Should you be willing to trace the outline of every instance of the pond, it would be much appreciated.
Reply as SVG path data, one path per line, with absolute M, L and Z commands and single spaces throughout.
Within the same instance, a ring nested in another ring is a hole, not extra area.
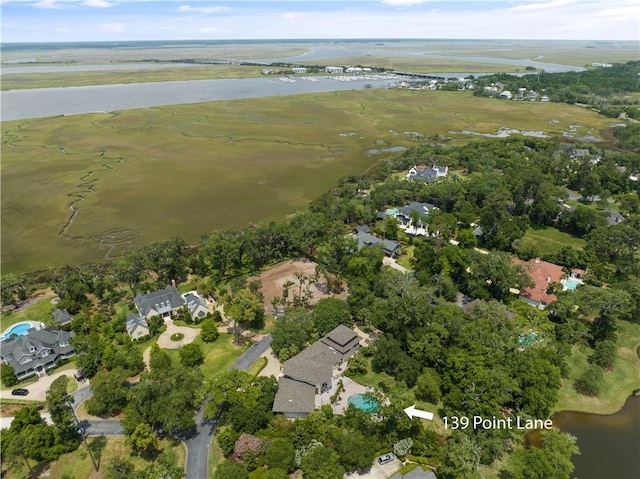
M 573 461 L 576 467 L 573 476 L 582 479 L 622 478 L 640 478 L 640 462 L 639 458 L 640 444 L 640 396 L 630 396 L 621 410 L 611 415 L 601 415 L 573 412 L 562 412 L 557 414 L 552 418 L 555 426 L 564 431 L 575 435 L 581 452 L 579 456 L 574 456 Z

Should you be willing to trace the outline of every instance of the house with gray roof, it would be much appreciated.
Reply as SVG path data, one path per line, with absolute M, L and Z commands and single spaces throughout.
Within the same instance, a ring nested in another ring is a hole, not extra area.
M 192 317 L 192 318 L 201 320 L 205 318 L 209 311 L 208 305 L 206 301 L 198 295 L 197 291 L 189 291 L 191 292 L 183 293 L 182 297 Z
M 400 247 L 398 242 L 393 240 L 383 240 L 373 236 L 368 233 L 358 232 L 356 236 L 358 240 L 358 251 L 364 247 L 381 246 L 385 255 L 392 257 L 397 256 L 400 252 Z
M 340 376 L 348 360 L 360 347 L 360 336 L 354 331 L 344 325 L 340 325 L 297 355 L 284 362 L 283 367 L 283 376 L 279 378 L 279 388 L 274 401 L 273 411 L 280 413 L 291 419 L 304 417 L 315 409 L 315 397 L 332 389 L 334 379 Z
M 144 318 L 138 314 L 132 313 L 127 316 L 126 322 L 126 329 L 128 333 L 132 340 L 136 340 L 145 337 L 150 336 L 150 332 L 148 324 L 145 318 Z
M 315 410 L 315 387 L 306 383 L 285 377 L 279 377 L 278 384 L 278 391 L 274 399 L 273 411 L 281 413 L 290 419 L 303 418 Z
M 179 309 L 186 305 L 185 300 L 174 286 L 167 285 L 164 289 L 146 294 L 138 294 L 134 299 L 134 303 L 140 314 L 143 318 L 147 319 L 154 316 L 159 316 L 165 319 L 169 318 Z
M 71 323 L 73 316 L 65 309 L 58 308 L 53 311 L 53 316 L 55 321 L 61 326 L 63 326 Z
M 61 360 L 69 358 L 75 355 L 75 350 L 70 341 L 73 333 L 62 330 L 55 326 L 51 326 L 38 330 L 30 330 L 26 335 L 3 341 L 0 357 L 4 363 L 10 364 L 13 368 L 17 378 L 21 380 L 34 374 L 43 373 L 47 370 L 56 366 Z
M 407 181 L 422 181 L 426 183 L 431 183 L 437 180 L 437 179 L 446 177 L 448 173 L 448 166 L 433 164 L 430 168 L 423 165 L 415 165 L 410 169 L 405 177 Z
M 438 479 L 434 472 L 430 470 L 424 469 L 419 466 L 404 474 L 397 472 L 392 475 L 390 479 Z
M 603 211 L 606 215 L 607 222 L 609 226 L 612 226 L 625 221 L 625 218 L 621 213 L 614 209 L 610 208 L 607 208 Z

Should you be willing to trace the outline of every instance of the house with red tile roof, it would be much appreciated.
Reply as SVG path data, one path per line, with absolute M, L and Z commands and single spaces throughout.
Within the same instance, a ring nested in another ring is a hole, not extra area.
M 538 258 L 525 262 L 515 258 L 513 262 L 524 267 L 531 277 L 534 283 L 534 287 L 526 287 L 520 290 L 519 297 L 536 307 L 543 309 L 550 303 L 557 299 L 556 295 L 547 292 L 550 286 L 554 283 L 560 283 L 565 275 L 561 266 L 541 260 Z

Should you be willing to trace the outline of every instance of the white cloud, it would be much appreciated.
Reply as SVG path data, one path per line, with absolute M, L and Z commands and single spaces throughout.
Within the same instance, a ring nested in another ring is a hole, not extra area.
M 197 6 L 183 5 L 178 8 L 178 11 L 192 13 L 211 14 L 224 12 L 230 10 L 230 7 L 218 6 L 205 7 L 203 6 Z
M 100 27 L 100 31 L 104 33 L 113 34 L 122 34 L 126 32 L 125 26 L 119 23 L 108 23 L 106 24 L 102 24 Z
M 83 6 L 97 8 L 107 8 L 112 6 L 115 4 L 106 1 L 104 0 L 85 0 L 82 4 Z
M 37 8 L 44 9 L 57 9 L 62 7 L 57 3 L 56 4 L 56 0 L 42 0 L 38 2 L 33 5 Z
M 294 12 L 286 12 L 281 15 L 282 18 L 287 19 L 298 19 L 304 17 L 305 15 L 304 13 Z

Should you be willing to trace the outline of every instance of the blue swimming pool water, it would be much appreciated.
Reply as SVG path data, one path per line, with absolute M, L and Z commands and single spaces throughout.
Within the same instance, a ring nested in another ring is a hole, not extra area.
M 535 332 L 531 332 L 527 334 L 519 337 L 518 342 L 520 346 L 529 346 L 539 339 L 537 338 L 537 334 Z
M 4 335 L 0 337 L 0 340 L 4 340 L 9 338 L 13 335 L 21 336 L 26 334 L 29 329 L 33 327 L 33 325 L 29 323 L 18 323 L 9 329 Z
M 348 397 L 348 404 L 353 406 L 365 412 L 371 413 L 375 412 L 379 409 L 380 405 L 379 401 L 376 400 L 367 395 L 363 394 L 356 394 Z
M 570 290 L 576 290 L 577 286 L 581 284 L 583 284 L 579 281 L 574 279 L 568 279 L 563 282 L 564 287 Z

